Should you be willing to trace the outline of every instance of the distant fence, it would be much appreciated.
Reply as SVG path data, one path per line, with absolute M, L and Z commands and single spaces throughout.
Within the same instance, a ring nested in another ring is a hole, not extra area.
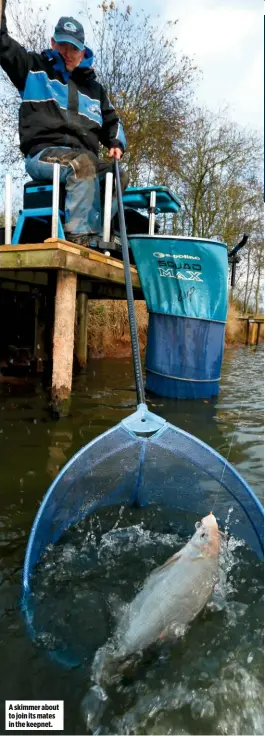
M 260 316 L 255 316 L 248 315 L 244 316 L 237 317 L 237 320 L 244 321 L 246 326 L 245 331 L 245 344 L 255 345 L 259 344 L 260 340 L 264 339 L 264 315 Z

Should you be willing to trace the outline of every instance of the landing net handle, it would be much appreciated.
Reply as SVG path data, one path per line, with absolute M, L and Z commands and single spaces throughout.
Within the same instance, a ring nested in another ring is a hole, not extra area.
M 128 310 L 132 348 L 134 369 L 137 395 L 137 403 L 145 404 L 145 396 L 141 361 L 139 343 L 134 301 L 130 267 L 129 254 L 129 249 L 126 230 L 123 204 L 118 163 L 118 161 L 114 158 L 114 169 L 115 173 L 117 190 L 118 210 L 120 228 L 122 252 L 123 258 Z

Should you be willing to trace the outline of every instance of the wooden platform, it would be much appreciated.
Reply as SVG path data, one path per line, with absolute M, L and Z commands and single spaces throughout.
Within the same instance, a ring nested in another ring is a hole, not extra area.
M 125 299 L 126 297 L 123 262 L 115 258 L 106 256 L 100 252 L 62 240 L 52 238 L 42 243 L 11 246 L 5 245 L 0 247 L 0 284 L 2 288 L 10 288 L 16 290 L 29 290 L 33 286 L 48 286 L 49 271 L 60 270 L 76 273 L 78 277 L 77 290 L 88 294 L 90 298 L 104 298 Z M 131 265 L 131 272 L 135 299 L 143 299 L 141 288 L 136 268 Z
M 4 372 L 15 366 L 21 367 L 29 365 L 33 371 L 42 372 L 47 365 L 51 365 L 51 390 L 52 406 L 57 415 L 68 414 L 72 383 L 73 359 L 74 355 L 80 367 L 85 367 L 87 360 L 87 331 L 88 299 L 126 299 L 126 292 L 123 262 L 117 258 L 107 256 L 100 252 L 59 239 L 49 239 L 41 243 L 10 246 L 6 245 L 0 246 L 0 298 L 2 314 L 0 348 L 1 346 L 0 367 Z M 136 267 L 130 266 L 135 300 L 143 298 Z

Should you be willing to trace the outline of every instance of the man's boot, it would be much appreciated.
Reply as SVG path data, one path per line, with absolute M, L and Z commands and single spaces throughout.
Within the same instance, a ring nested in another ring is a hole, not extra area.
M 66 233 L 65 235 L 67 240 L 77 245 L 79 245 L 85 247 L 94 247 L 94 248 L 98 247 L 99 241 L 100 243 L 100 238 L 98 234 L 89 233 L 75 234 L 70 233 Z

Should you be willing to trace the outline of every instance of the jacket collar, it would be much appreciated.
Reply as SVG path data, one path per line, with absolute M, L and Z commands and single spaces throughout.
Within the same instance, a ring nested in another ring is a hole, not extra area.
M 65 64 L 63 59 L 57 50 L 53 49 L 49 49 L 43 52 L 47 57 L 49 61 L 53 61 L 53 67 L 56 71 L 60 71 L 66 83 L 73 73 L 66 70 Z M 75 69 L 81 69 L 85 71 L 90 69 L 92 65 L 94 58 L 93 53 L 91 49 L 85 46 L 85 55 L 79 66 Z

